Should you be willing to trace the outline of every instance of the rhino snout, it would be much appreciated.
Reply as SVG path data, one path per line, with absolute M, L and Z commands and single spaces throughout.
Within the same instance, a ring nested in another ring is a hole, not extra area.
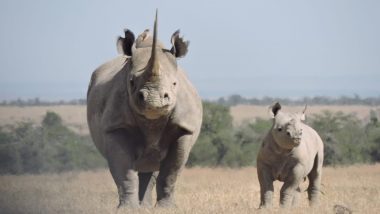
M 153 93 L 149 93 L 149 92 L 145 90 L 142 90 L 138 92 L 137 97 L 139 102 L 148 108 L 153 109 L 158 109 L 168 107 L 171 103 L 171 98 L 169 94 L 170 93 L 165 92 Z
M 139 101 L 141 102 L 145 102 L 146 100 L 147 94 L 145 92 L 141 91 L 140 91 L 137 96 L 138 96 Z

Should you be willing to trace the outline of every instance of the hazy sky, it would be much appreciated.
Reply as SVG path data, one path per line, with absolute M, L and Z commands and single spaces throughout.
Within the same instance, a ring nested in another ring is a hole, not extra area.
M 319 95 L 336 96 L 357 94 L 361 96 L 380 96 L 380 0 L 329 0 L 307 1 L 302 0 L 274 1 L 176 1 L 172 0 L 160 1 L 93 1 L 9 0 L 0 0 L 0 99 L 32 98 L 36 97 L 52 100 L 84 98 L 92 71 L 101 64 L 117 55 L 115 42 L 118 35 L 123 35 L 123 28 L 129 28 L 137 35 L 147 28 L 152 28 L 155 10 L 159 8 L 159 39 L 169 47 L 170 35 L 178 28 L 190 43 L 189 54 L 178 62 L 186 71 L 203 98 L 214 98 L 236 94 L 240 94 L 248 97 L 265 96 L 298 97 Z

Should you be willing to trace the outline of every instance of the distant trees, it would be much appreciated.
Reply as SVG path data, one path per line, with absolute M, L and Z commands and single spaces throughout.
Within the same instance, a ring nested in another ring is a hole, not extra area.
M 234 106 L 240 104 L 263 105 L 269 105 L 276 101 L 278 101 L 285 105 L 303 105 L 306 103 L 312 105 L 380 105 L 380 97 L 373 97 L 361 98 L 358 94 L 351 97 L 347 96 L 343 96 L 335 98 L 324 96 L 305 97 L 297 99 L 281 98 L 272 97 L 254 98 L 246 98 L 239 95 L 229 95 L 231 96 L 219 98 L 216 103 L 227 106 Z
M 229 108 L 225 106 L 209 102 L 204 102 L 204 106 L 203 121 L 201 133 L 190 155 L 188 162 L 189 167 L 197 165 L 204 166 L 225 166 L 236 167 L 252 165 L 256 163 L 256 155 L 262 139 L 264 135 L 268 130 L 270 126 L 269 122 L 260 119 L 253 123 L 245 123 L 235 128 L 232 123 L 232 118 L 229 112 Z
M 224 105 L 214 103 L 204 102 L 204 111 L 203 124 L 201 134 L 190 155 L 188 166 L 198 165 L 205 166 L 223 166 L 236 167 L 254 165 L 256 161 L 256 156 L 263 139 L 271 127 L 271 122 L 268 118 L 264 120 L 259 118 L 256 121 L 246 122 L 235 128 L 232 124 L 232 119 L 229 113 L 229 108 Z M 359 120 L 353 115 L 340 112 L 334 113 L 325 110 L 322 114 L 312 115 L 307 121 L 313 128 L 317 130 L 325 144 L 325 165 L 345 165 L 357 163 L 371 163 L 380 161 L 380 125 L 376 116 L 376 112 L 372 112 L 370 122 L 367 124 Z
M 0 174 L 10 173 L 15 174 L 26 173 L 59 172 L 78 169 L 93 169 L 106 166 L 106 162 L 94 146 L 89 136 L 81 136 L 65 127 L 60 116 L 53 112 L 47 112 L 41 124 L 37 125 L 29 122 L 18 123 L 12 126 L 0 126 Z M 233 167 L 250 166 L 256 164 L 256 156 L 263 139 L 272 125 L 269 119 L 257 119 L 253 121 L 247 121 L 238 126 L 233 125 L 228 106 L 210 102 L 204 102 L 203 122 L 200 136 L 189 156 L 188 166 L 224 166 Z M 357 163 L 367 163 L 380 162 L 380 125 L 376 111 L 371 112 L 369 122 L 360 121 L 355 116 L 340 112 L 334 113 L 327 111 L 320 114 L 310 116 L 307 121 L 321 136 L 325 145 L 325 165 L 345 165 Z
M 62 119 L 55 112 L 47 112 L 44 118 L 41 126 L 26 122 L 19 123 L 13 126 L 0 127 L 0 174 L 9 173 L 13 174 L 28 173 L 55 172 L 59 172 L 77 169 L 92 169 L 106 166 L 105 162 L 98 152 L 88 136 L 80 136 L 70 130 L 62 124 Z
M 325 165 L 350 164 L 367 162 L 370 160 L 367 152 L 368 148 L 368 137 L 365 132 L 365 128 L 357 118 L 351 115 L 340 112 L 334 114 L 328 111 L 324 111 L 322 114 L 316 115 L 312 118 L 311 125 L 313 128 L 317 130 L 325 144 Z
M 43 106 L 62 105 L 85 105 L 86 103 L 86 99 L 75 99 L 67 101 L 63 100 L 57 101 L 47 101 L 39 100 L 41 99 L 37 97 L 33 99 L 26 99 L 26 100 L 18 98 L 19 99 L 13 100 L 3 100 L 0 102 L 0 106 L 16 106 L 20 107 L 31 106 Z
M 255 105 L 269 105 L 276 101 L 278 101 L 285 105 L 303 105 L 306 103 L 310 105 L 376 105 L 380 105 L 380 96 L 376 97 L 361 97 L 356 94 L 352 96 L 346 96 L 334 97 L 322 96 L 306 97 L 295 99 L 284 98 L 274 97 L 270 97 L 266 96 L 261 98 L 247 98 L 237 94 L 234 94 L 229 96 L 220 98 L 212 102 L 222 105 L 227 106 L 232 106 L 240 104 Z M 0 102 L 0 106 L 40 106 L 63 105 L 86 105 L 86 99 L 79 99 L 52 101 L 45 101 L 38 98 L 29 99 L 3 100 Z

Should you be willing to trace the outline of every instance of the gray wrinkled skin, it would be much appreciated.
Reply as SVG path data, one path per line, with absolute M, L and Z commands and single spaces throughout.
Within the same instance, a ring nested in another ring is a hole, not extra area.
M 102 65 L 93 73 L 87 96 L 87 119 L 93 141 L 100 152 L 108 161 L 110 171 L 118 189 L 119 197 L 119 206 L 133 207 L 146 206 L 152 206 L 151 192 L 155 185 L 157 193 L 157 206 L 175 206 L 173 194 L 177 177 L 187 161 L 189 153 L 199 134 L 202 121 L 202 106 L 200 98 L 183 71 L 177 64 L 177 58 L 186 55 L 188 43 L 179 37 L 179 32 L 173 33 L 171 50 L 166 50 L 157 39 L 157 27 L 155 22 L 153 38 L 146 29 L 135 41 L 133 33 L 129 30 L 125 30 L 125 38 L 119 38 L 117 44 L 121 55 Z
M 257 160 L 257 169 L 261 193 L 261 199 L 260 208 L 272 207 L 273 187 L 273 181 L 278 180 L 284 182 L 280 192 L 280 207 L 289 207 L 297 204 L 300 192 L 299 186 L 307 177 L 309 180 L 309 185 L 307 191 L 310 206 L 317 204 L 320 192 L 323 158 L 323 142 L 315 130 L 302 122 L 305 118 L 305 109 L 303 113 L 294 114 L 281 111 L 281 105 L 277 102 L 269 108 L 273 118 L 273 126 L 265 138 L 259 152 Z

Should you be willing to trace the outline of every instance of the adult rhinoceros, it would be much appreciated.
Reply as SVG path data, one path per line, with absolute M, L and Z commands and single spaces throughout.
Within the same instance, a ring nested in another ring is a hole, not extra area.
M 171 39 L 172 46 L 170 50 L 165 48 L 157 39 L 157 12 L 152 39 L 147 29 L 135 40 L 134 34 L 129 30 L 125 30 L 125 38 L 119 37 L 117 44 L 120 55 L 112 60 L 102 65 L 93 72 L 87 96 L 87 118 L 90 131 L 93 140 L 100 153 L 106 158 L 113 178 L 117 186 L 119 195 L 119 206 L 135 207 L 152 205 L 151 192 L 155 184 L 157 193 L 157 206 L 174 206 L 173 194 L 177 177 L 187 161 L 189 153 L 199 134 L 202 121 L 202 106 L 200 98 L 183 71 L 177 64 L 177 58 L 185 56 L 188 49 L 188 43 L 179 37 L 179 31 L 175 32 Z

